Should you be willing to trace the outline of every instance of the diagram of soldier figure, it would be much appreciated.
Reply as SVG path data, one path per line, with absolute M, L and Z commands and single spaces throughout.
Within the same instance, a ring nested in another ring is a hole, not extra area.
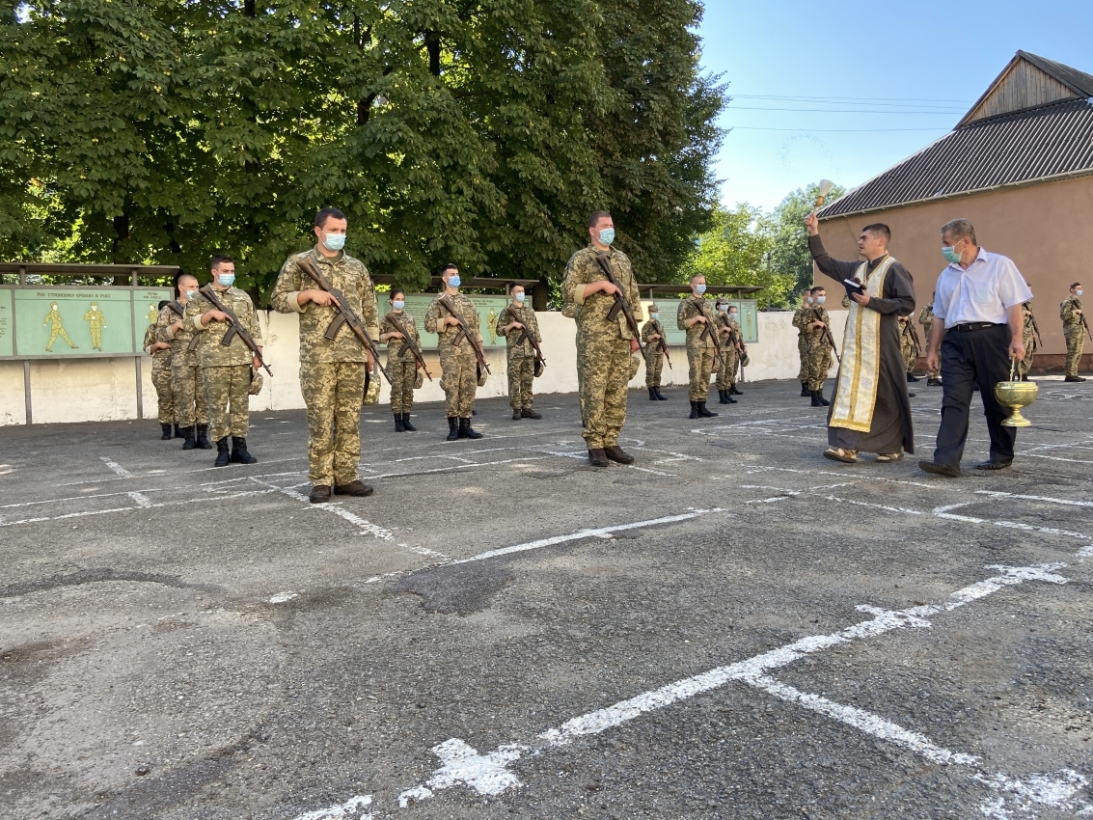
M 158 319 L 159 313 L 155 303 L 149 303 L 149 310 L 146 317 L 150 325 L 154 325 Z
M 45 348 L 47 352 L 51 352 L 54 343 L 59 336 L 72 349 L 78 349 L 67 334 L 63 326 L 63 319 L 58 309 L 57 303 L 51 303 L 51 309 L 42 325 L 51 325 L 51 334 Z
M 89 310 L 84 316 L 84 321 L 89 323 L 93 350 L 102 351 L 102 329 L 106 326 L 105 317 L 99 309 L 96 301 L 92 302 Z
M 497 315 L 492 305 L 486 318 L 486 323 L 491 346 L 496 344 L 496 325 Z

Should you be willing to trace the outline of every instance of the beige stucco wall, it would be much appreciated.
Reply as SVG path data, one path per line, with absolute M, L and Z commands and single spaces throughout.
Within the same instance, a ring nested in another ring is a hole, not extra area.
M 939 228 L 954 218 L 967 218 L 975 225 L 980 246 L 1014 259 L 1034 294 L 1033 307 L 1044 343 L 1043 354 L 1066 354 L 1058 308 L 1073 281 L 1083 281 L 1087 289 L 1092 285 L 1089 259 L 1093 241 L 1093 175 L 1066 180 L 999 190 L 823 221 L 819 229 L 826 248 L 836 258 L 851 260 L 857 259 L 856 239 L 862 227 L 873 222 L 883 222 L 892 229 L 891 253 L 908 268 L 915 280 L 917 306 L 928 303 L 938 277 L 945 264 L 940 252 Z M 829 285 L 830 279 L 817 273 L 818 280 Z
M 30 362 L 34 423 L 78 422 L 135 419 L 137 415 L 135 361 L 131 359 L 37 360 Z M 266 377 L 262 393 L 250 401 L 253 411 L 303 408 L 299 382 L 298 319 L 295 315 L 258 312 L 265 343 L 264 354 L 275 375 Z M 752 363 L 745 376 L 748 381 L 795 378 L 798 368 L 796 329 L 792 329 L 790 312 L 759 313 L 759 342 L 748 346 Z M 548 366 L 535 385 L 537 394 L 570 393 L 577 391 L 575 323 L 556 312 L 537 313 L 544 341 L 542 347 Z M 0 426 L 26 423 L 22 362 L 0 362 Z M 493 375 L 477 393 L 480 398 L 507 396 L 506 359 L 504 349 L 486 350 Z M 439 384 L 440 371 L 436 353 L 425 353 L 434 382 L 427 381 L 416 394 L 416 402 L 438 402 L 444 399 Z M 671 348 L 674 369 L 663 368 L 664 385 L 685 385 L 689 376 L 685 349 Z M 156 393 L 150 379 L 151 359 L 142 357 L 144 418 L 155 419 L 157 411 Z M 834 312 L 832 324 L 840 342 L 845 313 Z M 638 390 L 644 386 L 644 365 L 630 385 Z M 389 386 L 381 380 L 381 405 L 389 404 Z

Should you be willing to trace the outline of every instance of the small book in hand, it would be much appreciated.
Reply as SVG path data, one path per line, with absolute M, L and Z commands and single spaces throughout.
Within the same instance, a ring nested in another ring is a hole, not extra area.
M 856 294 L 865 294 L 865 289 L 857 280 L 851 279 L 843 279 L 848 297 L 852 297 Z

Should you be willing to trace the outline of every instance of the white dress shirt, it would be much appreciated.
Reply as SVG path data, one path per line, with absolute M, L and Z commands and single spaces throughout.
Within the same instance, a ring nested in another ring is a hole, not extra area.
M 987 322 L 1004 325 L 1007 321 L 1007 310 L 1015 305 L 1031 300 L 1032 293 L 1013 261 L 1006 257 L 980 248 L 976 258 L 966 270 L 957 263 L 951 264 L 941 272 L 935 289 L 934 316 L 944 321 L 946 329 L 963 323 Z

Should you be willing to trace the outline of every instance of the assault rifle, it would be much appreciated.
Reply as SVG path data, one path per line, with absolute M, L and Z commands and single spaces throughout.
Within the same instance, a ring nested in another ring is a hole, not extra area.
M 1025 308 L 1028 312 L 1034 334 L 1038 348 L 1042 348 L 1043 345 L 1035 318 L 1031 309 L 1026 306 Z
M 545 367 L 546 363 L 539 345 L 534 338 L 522 321 L 520 331 L 522 336 L 521 341 L 526 340 L 535 352 L 534 376 L 539 376 Z
M 394 314 L 389 313 L 384 319 L 390 323 L 395 330 L 402 335 L 403 348 L 403 352 L 408 349 L 412 354 L 415 360 L 416 365 L 424 372 L 429 381 L 433 381 L 429 373 L 421 350 L 410 334 L 408 333 Z
M 664 338 L 664 334 L 660 333 L 656 343 L 657 349 L 663 354 L 670 370 L 672 369 L 672 365 L 667 344 Z
M 260 367 L 265 369 L 269 375 L 273 375 L 269 367 L 264 361 L 260 350 L 249 331 L 244 327 L 234 312 L 220 301 L 211 284 L 203 287 L 199 291 L 213 306 L 217 310 L 227 315 L 230 327 L 221 339 L 221 345 L 229 346 L 232 342 L 237 335 L 259 363 Z M 200 340 L 200 334 L 195 334 L 189 346 L 189 350 L 195 349 Z
M 912 318 L 909 316 L 903 331 L 904 334 L 910 334 L 912 345 L 916 358 L 921 355 L 922 349 L 920 339 L 918 335 L 917 329 L 914 325 Z
M 822 317 L 822 313 L 818 307 L 811 308 L 815 321 L 821 322 L 824 326 L 822 329 L 822 338 L 827 341 L 839 364 L 841 365 L 841 358 L 839 354 L 838 349 L 827 322 L 823 322 Z
M 616 321 L 620 311 L 623 312 L 634 339 L 639 342 L 638 348 L 643 358 L 647 360 L 645 350 L 640 344 L 640 332 L 631 307 L 623 293 L 622 289 L 612 271 L 606 257 L 597 254 L 595 258 L 597 263 L 605 275 L 608 281 L 616 287 L 617 292 L 612 295 L 615 301 L 614 305 L 608 313 L 607 318 L 611 321 Z
M 1085 328 L 1088 337 L 1093 341 L 1093 334 L 1091 334 L 1090 329 L 1085 316 L 1084 313 L 1079 316 L 1079 324 Z
M 473 350 L 479 367 L 483 368 L 488 374 L 492 374 L 485 358 L 484 352 L 477 340 L 456 310 L 447 295 L 440 295 L 437 300 L 457 322 L 460 330 L 453 344 L 459 344 L 463 336 L 467 339 Z
M 699 336 L 700 342 L 711 338 L 714 348 L 714 362 L 724 361 L 718 337 L 719 333 L 715 332 L 711 333 L 712 328 L 710 322 L 710 317 L 706 310 L 706 301 L 700 297 L 696 301 L 699 311 L 705 320 L 703 331 Z
M 334 288 L 311 258 L 305 257 L 297 260 L 297 264 L 304 273 L 311 278 L 320 289 L 332 295 L 336 301 L 331 305 L 338 313 L 331 322 L 324 335 L 326 339 L 333 341 L 343 325 L 348 324 L 353 333 L 373 359 L 375 364 L 390 385 L 391 377 L 381 362 L 378 350 L 363 324 L 350 307 L 347 299 L 340 289 Z

